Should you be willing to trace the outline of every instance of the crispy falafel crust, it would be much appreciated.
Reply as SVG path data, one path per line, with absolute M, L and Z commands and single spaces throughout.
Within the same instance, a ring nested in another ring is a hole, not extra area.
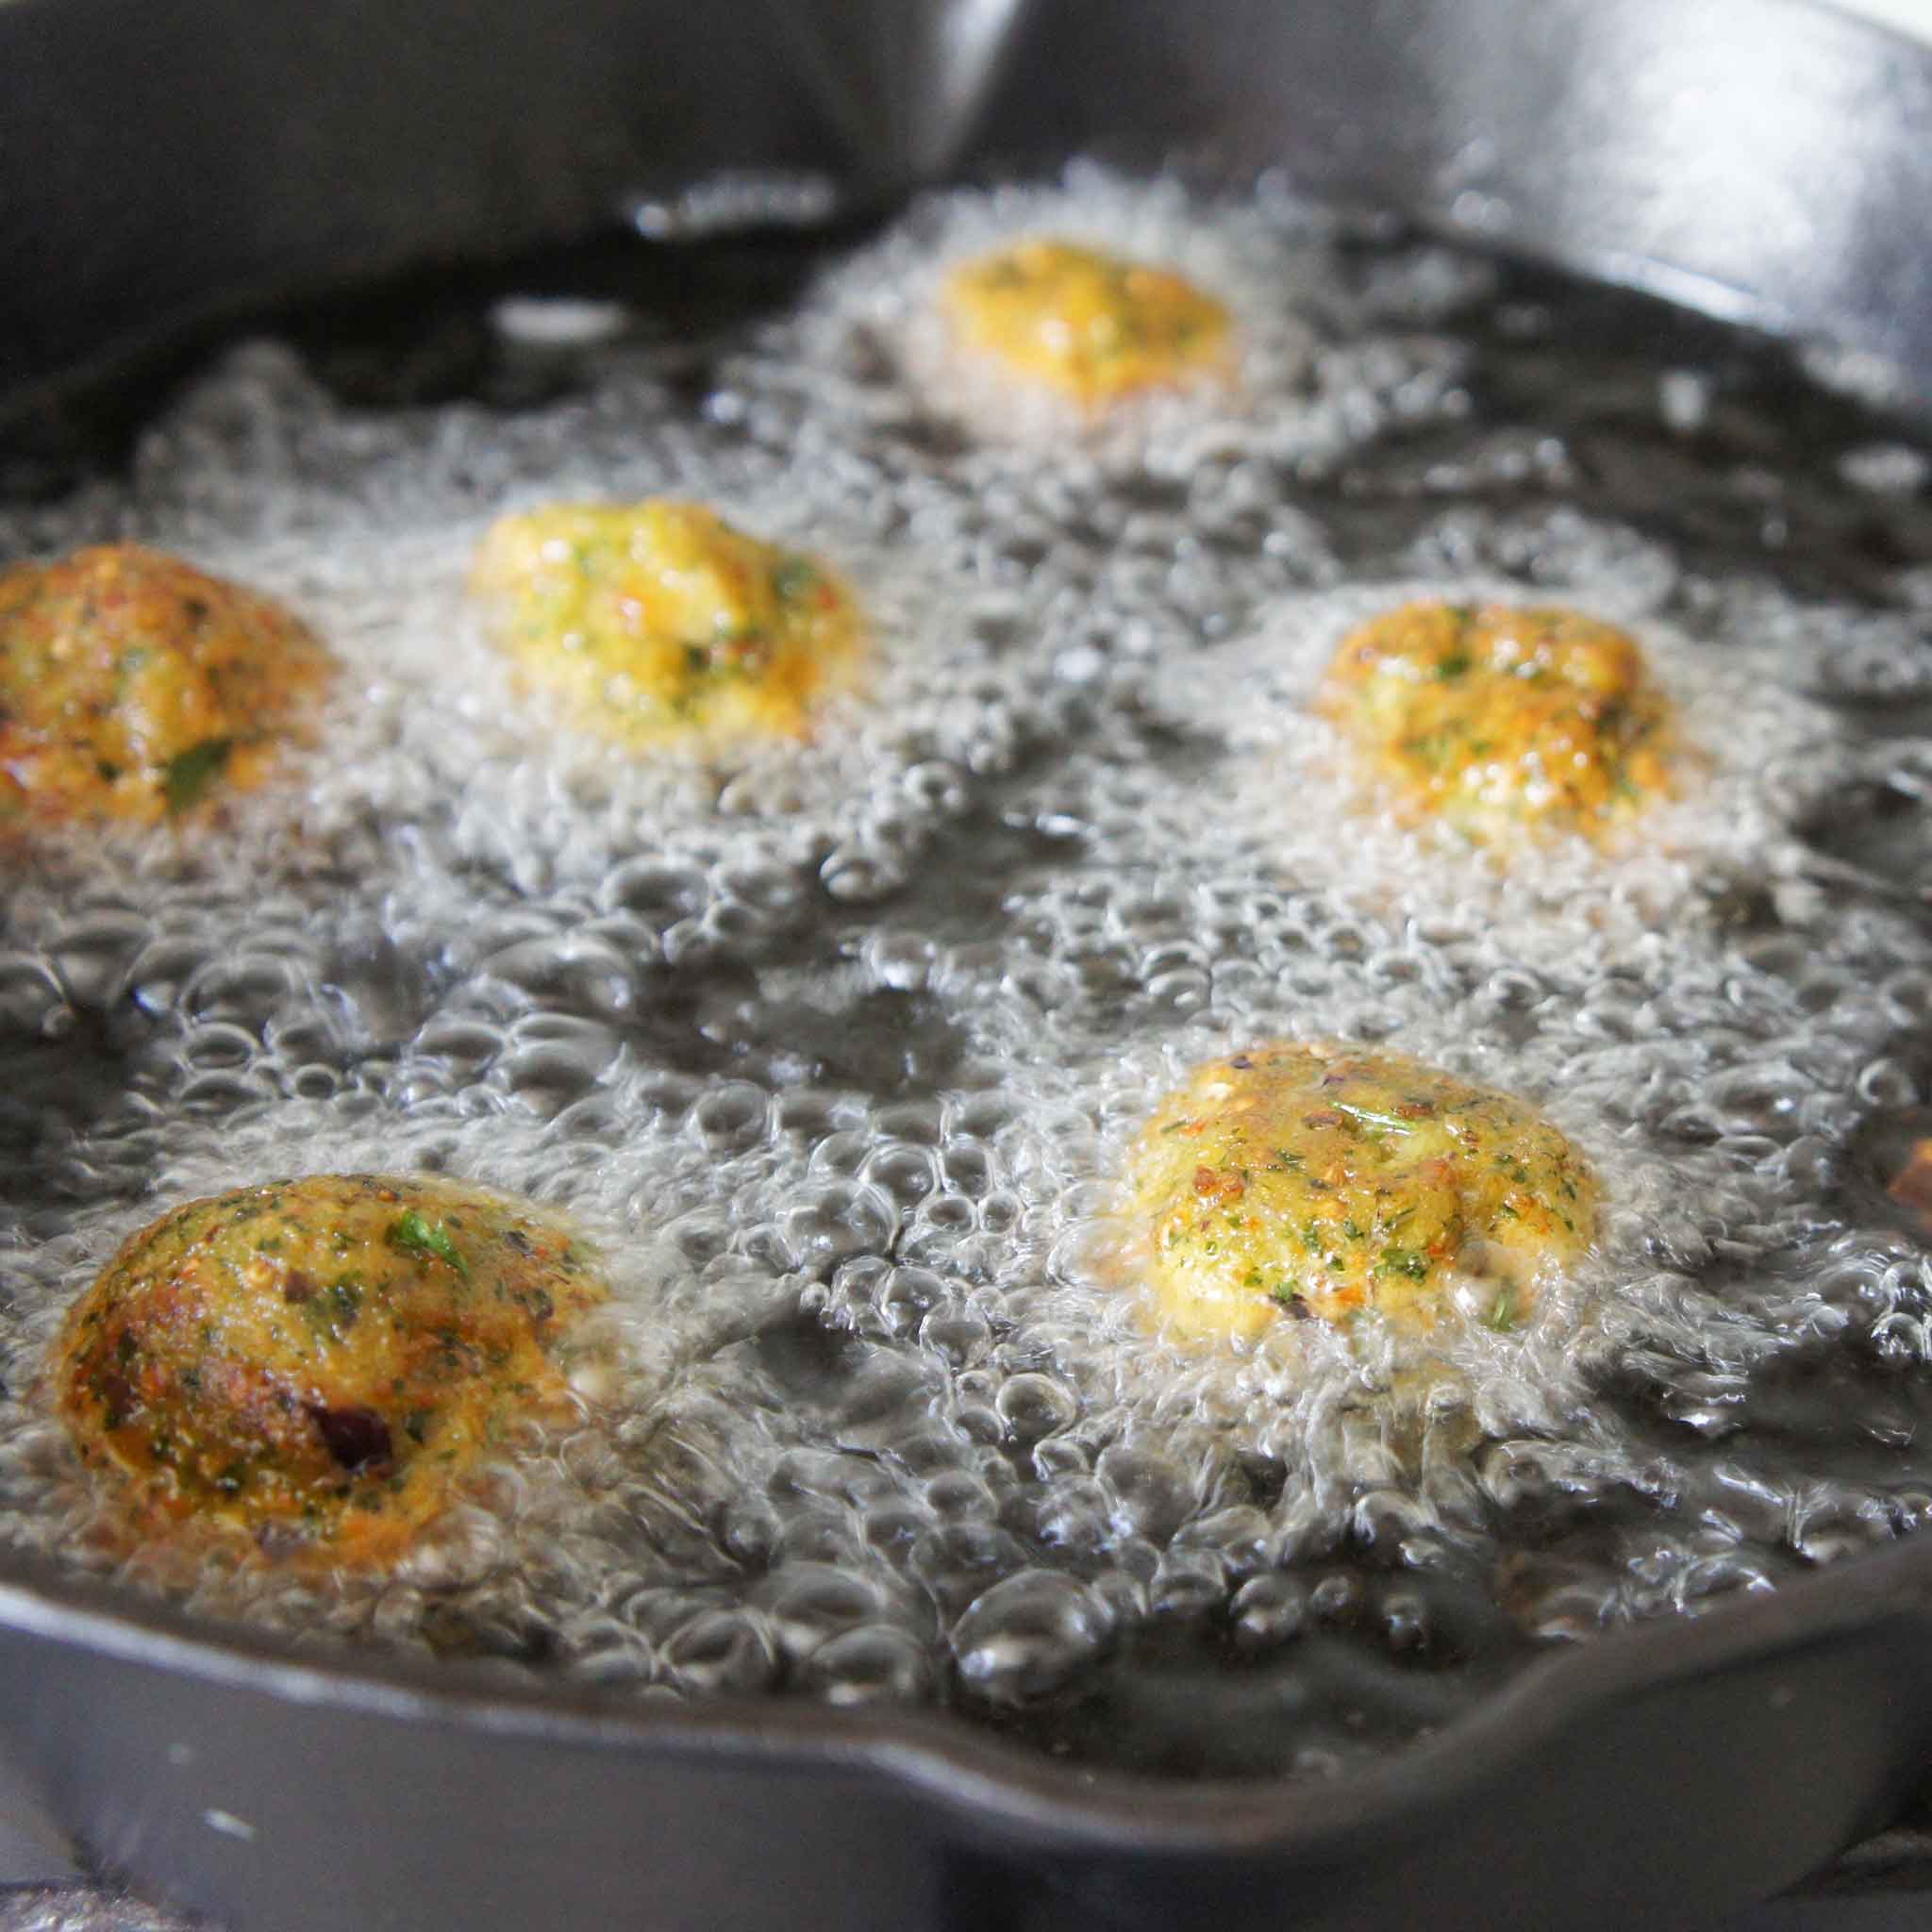
M 137 1537 L 192 1520 L 240 1526 L 272 1548 L 315 1548 L 340 1563 L 380 1560 L 399 1553 L 519 1414 L 560 1407 L 567 1391 L 558 1348 L 571 1324 L 606 1294 L 592 1259 L 565 1228 L 487 1190 L 446 1181 L 351 1174 L 276 1181 L 184 1204 L 129 1239 L 71 1311 L 48 1365 L 54 1398 L 85 1462 L 113 1479 L 124 1519 Z
M 1673 792 L 1677 758 L 1670 703 L 1650 680 L 1638 641 L 1616 626 L 1564 608 L 1421 601 L 1402 606 L 1361 625 L 1343 641 L 1328 672 L 1316 705 L 1338 724 L 1406 816 L 1442 818 L 1481 842 L 1505 845 L 1540 833 L 1567 830 L 1606 844 L 1651 803 Z
M 939 299 L 956 335 L 970 351 L 996 359 L 1016 375 L 1054 390 L 1096 411 L 1137 392 L 1174 386 L 1194 377 L 1227 373 L 1233 326 L 1226 308 L 1174 271 L 1059 240 L 1033 238 L 965 263 L 950 274 Z
M 1478 1279 L 1482 1318 L 1496 1328 L 1515 1327 L 1532 1313 L 1540 1274 L 1579 1258 L 1593 1239 L 1599 1191 L 1593 1176 L 1565 1137 L 1522 1103 L 1385 1050 L 1270 1041 L 1201 1067 L 1154 1112 L 1133 1146 L 1126 1174 L 1126 1211 L 1145 1240 L 1145 1262 L 1160 1314 L 1178 1334 L 1254 1337 L 1285 1314 L 1339 1323 L 1371 1308 L 1407 1327 L 1429 1327 L 1446 1312 L 1457 1282 Z
M 701 504 L 653 498 L 631 506 L 558 505 L 501 518 L 486 535 L 473 569 L 472 589 L 486 604 L 497 643 L 514 658 L 527 683 L 556 691 L 575 724 L 639 749 L 679 741 L 703 745 L 765 736 L 798 737 L 808 732 L 815 700 L 852 680 L 865 636 L 856 596 L 837 574 L 814 556 L 756 540 Z
M 196 813 L 226 795 L 260 784 L 288 744 L 309 737 L 314 705 L 335 672 L 335 660 L 302 624 L 272 600 L 171 557 L 131 544 L 87 547 L 53 563 L 20 564 L 0 574 L 0 825 L 130 820 L 148 823 Z

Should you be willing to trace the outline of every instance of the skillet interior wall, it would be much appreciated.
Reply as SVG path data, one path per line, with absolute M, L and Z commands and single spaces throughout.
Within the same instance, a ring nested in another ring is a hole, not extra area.
M 1075 0 L 921 0 L 879 9 L 857 0 L 745 13 L 722 63 L 708 25 L 670 0 L 578 8 L 553 19 L 515 7 L 423 0 L 400 11 L 341 0 L 290 13 L 226 0 L 157 9 L 116 0 L 10 0 L 0 25 L 0 421 L 44 386 L 174 343 L 212 319 L 429 262 L 452 265 L 597 233 L 619 208 L 658 205 L 710 170 L 786 171 L 814 208 L 872 206 L 988 156 L 1050 169 L 1073 152 L 1113 152 L 1141 169 L 1204 147 L 1246 169 L 1287 164 L 1298 179 L 1537 257 L 1680 293 L 1693 305 L 1827 336 L 1898 360 L 1923 394 L 1932 379 L 1932 160 L 1918 137 L 1932 106 L 1932 58 L 1906 42 L 1829 8 L 1772 0 L 1548 0 L 1527 13 L 1512 0 L 1410 0 L 1364 8 L 1349 0 L 1210 0 L 1179 15 L 1151 0 L 1110 8 L 1104 46 Z M 199 110 L 211 91 L 229 111 Z

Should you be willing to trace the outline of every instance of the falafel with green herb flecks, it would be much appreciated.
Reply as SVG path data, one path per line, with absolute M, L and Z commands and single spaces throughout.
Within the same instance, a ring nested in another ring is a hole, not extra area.
M 1408 1328 L 1427 1328 L 1458 1305 L 1493 1328 L 1510 1330 L 1529 1320 L 1547 1273 L 1574 1263 L 1591 1245 L 1597 1219 L 1598 1183 L 1569 1140 L 1521 1102 L 1388 1051 L 1340 1045 L 1267 1042 L 1201 1067 L 1154 1112 L 1129 1153 L 1124 1196 L 1159 1314 L 1178 1335 L 1253 1338 L 1285 1315 L 1339 1323 L 1372 1309 Z
M 555 505 L 501 518 L 487 533 L 473 568 L 472 588 L 487 608 L 492 634 L 530 685 L 556 692 L 575 724 L 637 750 L 679 742 L 706 748 L 762 736 L 803 737 L 820 698 L 852 681 L 862 651 L 865 631 L 854 592 L 823 559 L 754 538 L 700 504 L 652 498 L 631 505 Z
M 71 1311 L 52 1355 L 49 1377 L 57 1406 L 86 1462 L 112 1482 L 138 1536 L 192 1519 L 237 1524 L 274 1549 L 313 1548 L 334 1563 L 376 1563 L 395 1557 L 520 1415 L 562 1411 L 568 1401 L 568 1338 L 574 1324 L 607 1295 L 594 1257 L 568 1230 L 532 1208 L 477 1187 L 442 1180 L 348 1174 L 271 1182 L 181 1205 L 128 1240 Z
M 1668 700 L 1651 680 L 1638 641 L 1617 626 L 1565 608 L 1424 600 L 1384 612 L 1344 639 L 1326 675 L 1317 704 L 1337 723 L 1400 811 L 1410 818 L 1439 817 L 1479 843 L 1507 847 L 1527 838 L 1566 831 L 1607 845 L 1648 806 L 1674 793 L 1686 761 Z
M 92 546 L 50 563 L 24 563 L 0 572 L 0 831 L 57 823 L 184 820 L 261 782 L 288 746 L 307 738 L 321 693 L 335 673 L 334 659 L 296 618 L 266 596 L 137 544 Z
M 1172 270 L 1055 238 L 1030 237 L 954 269 L 941 291 L 941 306 L 964 348 L 999 363 L 1010 375 L 1066 395 L 1089 411 L 1098 411 L 1133 394 L 1227 374 L 1232 361 L 1232 320 L 1224 305 Z

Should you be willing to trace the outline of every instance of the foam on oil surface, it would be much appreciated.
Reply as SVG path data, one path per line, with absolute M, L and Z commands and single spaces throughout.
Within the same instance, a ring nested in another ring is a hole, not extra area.
M 1332 253 L 1339 225 L 1269 179 L 1245 195 L 1206 197 L 1175 177 L 1130 180 L 1091 163 L 1074 162 L 1058 185 L 926 196 L 880 241 L 828 275 L 774 346 L 795 347 L 794 380 L 872 437 L 898 433 L 911 417 L 946 425 L 966 441 L 952 467 L 960 485 L 983 488 L 994 477 L 1026 477 L 1050 452 L 1055 471 L 1131 474 L 1192 488 L 1204 468 L 1234 452 L 1287 464 L 1316 465 L 1389 425 L 1454 411 L 1452 390 L 1462 360 L 1455 341 L 1429 325 L 1485 294 L 1491 283 L 1484 265 L 1435 249 L 1405 249 L 1363 275 L 1343 273 Z M 1175 268 L 1230 310 L 1235 364 L 1231 377 L 1134 397 L 1093 416 L 961 349 L 937 303 L 946 277 L 963 262 L 1030 237 L 1066 241 Z
M 861 689 L 824 707 L 810 742 L 751 743 L 711 762 L 674 750 L 640 758 L 566 728 L 546 702 L 519 689 L 508 661 L 491 647 L 463 587 L 488 518 L 426 486 L 408 519 L 369 513 L 351 473 L 332 514 L 307 529 L 243 540 L 205 527 L 197 511 L 158 519 L 154 539 L 284 599 L 325 636 L 344 666 L 312 755 L 292 760 L 288 780 L 233 810 L 239 835 L 223 842 L 178 841 L 161 856 L 152 841 L 77 840 L 43 854 L 62 890 L 77 875 L 96 885 L 107 868 L 195 867 L 217 894 L 271 870 L 341 868 L 393 876 L 426 893 L 466 870 L 525 895 L 561 886 L 597 890 L 627 858 L 692 849 L 754 869 L 823 874 L 847 898 L 888 888 L 932 826 L 958 808 L 975 772 L 994 772 L 1056 723 L 1053 706 L 1021 691 L 974 627 L 985 619 L 978 586 L 885 541 L 874 527 L 876 479 L 862 470 L 754 481 L 673 450 L 656 463 L 633 458 L 617 477 L 579 457 L 568 466 L 546 451 L 540 482 L 505 490 L 491 512 L 549 501 L 622 499 L 653 492 L 699 495 L 762 537 L 815 550 L 850 579 L 864 608 L 871 647 Z M 275 395 L 257 391 L 264 357 L 241 357 L 233 375 L 249 407 L 273 410 Z M 998 598 L 997 623 L 1018 622 L 1010 591 Z M 208 454 L 189 436 L 180 460 L 199 466 Z
M 1932 1011 L 1932 947 L 1907 892 L 1834 893 L 1793 828 L 1818 800 L 1932 772 L 1923 742 L 1860 741 L 1843 718 L 1928 684 L 1915 612 L 1797 597 L 1767 569 L 1719 568 L 1686 536 L 1515 498 L 1578 475 L 1558 429 L 1468 420 L 1488 266 L 1343 227 L 1264 187 L 1239 199 L 1080 170 L 1056 189 L 939 198 L 826 277 L 794 314 L 728 334 L 695 398 L 657 344 L 598 340 L 580 395 L 509 416 L 466 405 L 370 415 L 333 403 L 286 348 L 235 354 L 149 430 L 125 488 L 0 513 L 0 546 L 36 552 L 111 534 L 159 543 L 288 598 L 348 666 L 323 746 L 275 790 L 237 804 L 228 841 L 123 837 L 50 850 L 16 882 L 0 953 L 0 1238 L 7 1291 L 0 1483 L 11 1541 L 112 1569 L 75 1461 L 30 1391 L 45 1339 L 118 1239 L 176 1199 L 284 1173 L 425 1167 L 526 1192 L 575 1216 L 612 1259 L 621 1364 L 571 1426 L 522 1442 L 395 1576 L 318 1581 L 253 1558 L 184 1579 L 143 1560 L 122 1574 L 279 1628 L 514 1659 L 644 1696 L 779 1689 L 843 1703 L 942 1699 L 1089 1756 L 1321 1775 L 1446 1718 L 1524 1643 L 1703 1602 L 1891 1537 L 1932 1514 L 1932 1482 L 1910 1454 L 1932 1353 L 1932 1280 L 1921 1244 L 1840 1198 L 1839 1152 L 1859 1119 L 1925 1098 L 1895 1039 Z M 1286 1321 L 1250 1351 L 1177 1349 L 1106 1270 L 1121 1152 L 1160 1094 L 1196 1062 L 1264 1037 L 1375 1040 L 1535 1101 L 1579 1144 L 1607 1183 L 1601 1252 L 1519 1336 L 1457 1335 L 1433 1350 Z M 1635 627 L 1715 767 L 1709 788 L 1659 814 L 1666 851 L 1567 854 L 1507 877 L 1345 807 L 1300 700 L 1346 625 L 1404 593 L 1562 597 Z M 859 586 L 877 628 L 876 676 L 805 745 L 754 749 L 720 767 L 628 757 L 565 732 L 514 693 L 460 592 L 474 541 L 502 509 L 662 491 L 712 500 L 758 534 L 822 550 Z M 1176 262 L 1230 303 L 1254 344 L 1242 404 L 1184 394 L 1097 434 L 1041 441 L 933 354 L 920 306 L 952 259 L 1041 228 Z M 1141 1715 L 1103 1740 L 1079 1717 L 1160 1670 L 1190 1672 L 1191 1730 Z M 1218 1702 L 1230 1653 L 1289 1724 Z M 1377 547 L 1352 521 L 1363 502 L 1415 505 Z M 1689 369 L 1655 391 L 1669 433 L 1685 414 Z M 1905 473 L 1872 458 L 1840 479 L 1866 494 Z
M 1855 774 L 1857 758 L 1840 721 L 1785 689 L 1793 659 L 1774 643 L 1702 653 L 1656 613 L 1661 575 L 1610 538 L 1598 572 L 1552 544 L 1539 555 L 1533 594 L 1624 625 L 1639 638 L 1652 679 L 1672 704 L 1681 748 L 1677 796 L 1656 800 L 1607 850 L 1577 835 L 1553 836 L 1520 853 L 1475 846 L 1450 825 L 1405 823 L 1355 757 L 1343 732 L 1310 708 L 1342 641 L 1374 617 L 1413 601 L 1524 602 L 1523 583 L 1457 572 L 1287 598 L 1260 614 L 1252 634 L 1221 649 L 1163 663 L 1151 684 L 1156 703 L 1179 724 L 1214 734 L 1244 755 L 1226 767 L 1225 835 L 1267 849 L 1290 875 L 1365 909 L 1424 918 L 1437 925 L 1485 923 L 1506 932 L 1524 956 L 1611 959 L 1622 948 L 1648 948 L 1658 926 L 1683 919 L 1700 883 L 1714 875 L 1747 875 L 1781 890 L 1794 918 L 1819 906 L 1804 883 L 1814 861 L 1790 828 Z
M 895 232 L 832 279 L 807 325 L 824 331 L 832 347 L 864 330 L 923 400 L 990 440 L 1037 445 L 1087 435 L 1123 453 L 1211 429 L 1230 408 L 1279 410 L 1286 396 L 1301 403 L 1289 416 L 1295 434 L 1317 442 L 1335 428 L 1305 405 L 1315 337 L 1291 298 L 1299 284 L 1312 295 L 1320 286 L 1320 241 L 1301 224 L 1272 221 L 1257 203 L 1227 206 L 1217 223 L 1192 221 L 1193 200 L 1178 182 L 1130 184 L 1091 168 L 1078 168 L 1063 191 L 1009 188 L 979 198 L 935 197 L 922 204 Z M 1178 393 L 1143 394 L 1094 419 L 1077 406 L 962 348 L 941 308 L 942 289 L 954 271 L 974 259 L 1032 238 L 1065 242 L 1174 269 L 1230 311 L 1234 369 L 1226 378 L 1187 383 Z

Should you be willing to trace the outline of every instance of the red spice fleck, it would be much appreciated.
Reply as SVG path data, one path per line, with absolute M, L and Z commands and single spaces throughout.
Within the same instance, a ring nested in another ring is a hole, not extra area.
M 1246 1191 L 1246 1183 L 1239 1174 L 1224 1173 L 1204 1164 L 1197 1167 L 1192 1180 L 1196 1193 L 1209 1199 L 1236 1199 Z

